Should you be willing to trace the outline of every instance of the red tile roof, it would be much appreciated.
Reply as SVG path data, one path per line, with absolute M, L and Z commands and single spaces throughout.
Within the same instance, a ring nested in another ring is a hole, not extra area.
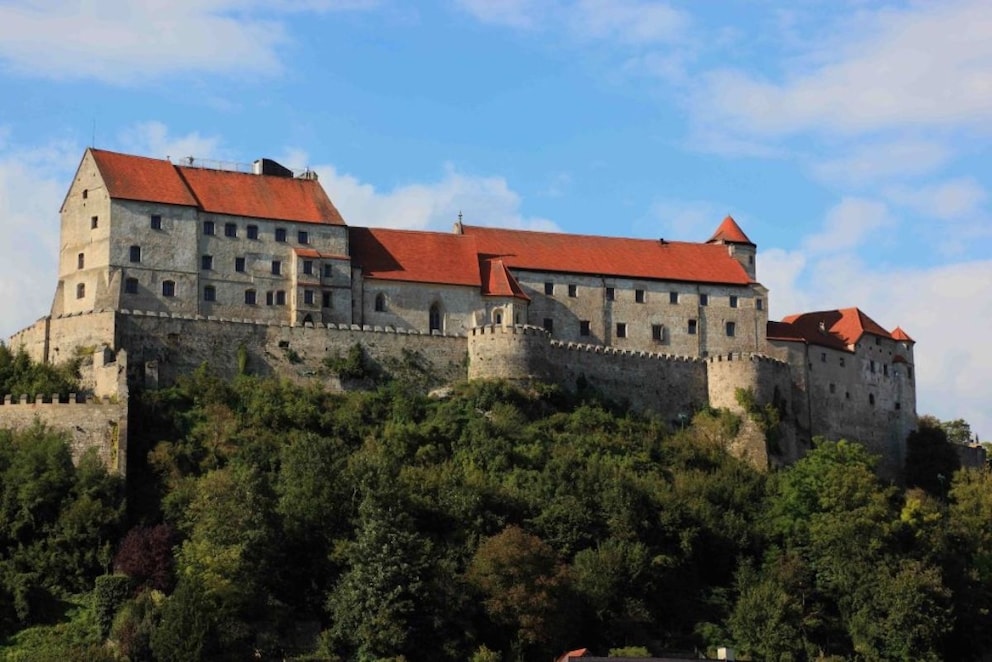
M 365 277 L 391 280 L 482 287 L 479 261 L 474 241 L 470 237 L 448 233 L 353 227 L 349 229 L 351 255 L 354 265 L 360 267 Z
M 707 243 L 721 241 L 729 243 L 741 243 L 750 245 L 754 245 L 732 217 L 728 214 L 722 222 Z
M 344 225 L 344 220 L 329 199 L 317 180 L 251 174 L 191 167 L 177 166 L 168 161 L 95 149 L 90 149 L 111 198 L 198 207 L 204 211 L 220 214 L 289 221 Z
M 492 296 L 514 297 L 529 301 L 530 299 L 523 291 L 518 282 L 501 259 L 484 259 L 480 258 L 479 263 L 483 291 L 483 295 Z
M 317 180 L 286 177 L 258 175 L 202 168 L 176 167 L 180 174 L 185 180 L 198 200 L 201 208 L 207 212 L 230 215 L 279 220 L 344 225 L 344 220 L 329 199 Z
M 499 258 L 511 269 L 678 281 L 747 285 L 751 281 L 742 266 L 720 245 L 609 237 L 500 229 L 463 225 L 464 236 L 476 239 L 480 257 Z
M 894 337 L 857 307 L 845 309 L 821 311 L 786 316 L 781 322 L 769 322 L 767 326 L 767 335 L 769 339 L 788 340 L 803 340 L 811 344 L 850 350 L 866 333 L 886 338 Z
M 109 196 L 113 198 L 188 206 L 197 206 L 197 201 L 181 177 L 173 164 L 165 160 L 123 154 L 90 148 L 90 152 L 104 180 Z
M 900 327 L 898 326 L 892 331 L 891 336 L 892 338 L 898 341 L 904 342 L 915 343 L 915 341 Z
M 589 649 L 585 648 L 581 648 L 566 653 L 559 658 L 558 658 L 557 662 L 567 662 L 572 659 L 578 659 L 589 655 Z

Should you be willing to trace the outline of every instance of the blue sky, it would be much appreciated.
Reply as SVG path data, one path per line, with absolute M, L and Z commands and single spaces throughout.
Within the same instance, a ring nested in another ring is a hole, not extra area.
M 642 0 L 441 0 L 414 4 L 397 0 L 146 0 L 0 0 L 0 338 L 44 315 L 54 292 L 60 201 L 86 145 L 172 159 L 188 156 L 242 162 L 269 155 L 292 167 L 313 167 L 349 224 L 448 230 L 460 210 L 468 223 L 589 233 L 702 241 L 729 212 L 759 246 L 759 279 L 769 288 L 772 317 L 809 310 L 858 305 L 887 329 L 900 325 L 917 340 L 918 410 L 945 418 L 965 417 L 980 435 L 992 435 L 992 349 L 985 336 L 992 317 L 988 151 L 992 121 L 992 11 L 985 0 L 926 2 L 656 2 Z

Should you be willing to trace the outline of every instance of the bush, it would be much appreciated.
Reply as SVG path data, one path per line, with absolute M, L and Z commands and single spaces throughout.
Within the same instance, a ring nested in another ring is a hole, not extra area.
M 102 638 L 106 638 L 109 634 L 114 617 L 118 609 L 129 597 L 131 590 L 131 581 L 129 576 L 118 574 L 112 575 L 103 575 L 96 578 L 94 589 L 94 607 L 99 633 Z

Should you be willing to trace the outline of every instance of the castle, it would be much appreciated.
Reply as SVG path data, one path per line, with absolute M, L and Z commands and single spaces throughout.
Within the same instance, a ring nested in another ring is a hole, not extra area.
M 84 385 L 94 400 L 116 403 L 116 420 L 101 414 L 84 428 L 80 446 L 97 445 L 108 463 L 125 472 L 128 389 L 164 386 L 204 362 L 228 377 L 243 369 L 302 380 L 319 378 L 321 360 L 358 343 L 377 361 L 415 353 L 438 375 L 451 379 L 497 378 L 551 381 L 571 390 L 587 385 L 634 408 L 677 423 L 706 405 L 742 410 L 738 389 L 749 389 L 758 405 L 773 403 L 782 414 L 782 436 L 773 449 L 757 434 L 739 450 L 760 464 L 796 460 L 814 435 L 858 439 L 880 454 L 884 471 L 897 476 L 904 459 L 905 439 L 916 423 L 913 341 L 902 329 L 886 330 L 857 308 L 791 315 L 779 322 L 767 320 L 768 290 L 757 281 L 757 247 L 729 215 L 705 243 L 604 237 L 490 228 L 457 222 L 452 233 L 369 228 L 346 224 L 312 171 L 295 172 L 265 158 L 246 168 L 223 168 L 189 159 L 182 164 L 88 148 L 62 204 L 58 282 L 50 314 L 10 338 L 11 347 L 24 347 L 36 360 L 58 362 L 83 352 L 94 357 Z M 17 424 L 34 414 L 62 424 L 87 407 L 21 402 L 15 394 L 0 406 L 0 425 Z

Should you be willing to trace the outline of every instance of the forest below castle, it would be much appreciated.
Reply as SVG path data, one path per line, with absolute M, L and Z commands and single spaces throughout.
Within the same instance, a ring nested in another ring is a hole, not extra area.
M 127 483 L 106 473 L 91 454 L 73 466 L 65 436 L 41 426 L 18 432 L 0 431 L 0 660 L 353 660 L 509 662 L 552 659 L 568 649 L 711 655 L 717 646 L 734 646 L 741 660 L 968 660 L 992 649 L 992 474 L 959 468 L 946 434 L 961 429 L 926 417 L 909 440 L 906 487 L 883 483 L 874 472 L 875 461 L 857 442 L 819 442 L 804 459 L 787 468 L 764 473 L 724 452 L 743 420 L 726 410 L 703 410 L 681 428 L 631 414 L 591 393 L 571 395 L 549 386 L 524 390 L 499 382 L 462 383 L 433 399 L 405 380 L 380 379 L 371 389 L 340 394 L 246 375 L 228 383 L 203 368 L 171 389 L 133 394 Z M 0 385 L 51 393 L 70 387 L 70 373 L 36 366 L 0 345 Z

